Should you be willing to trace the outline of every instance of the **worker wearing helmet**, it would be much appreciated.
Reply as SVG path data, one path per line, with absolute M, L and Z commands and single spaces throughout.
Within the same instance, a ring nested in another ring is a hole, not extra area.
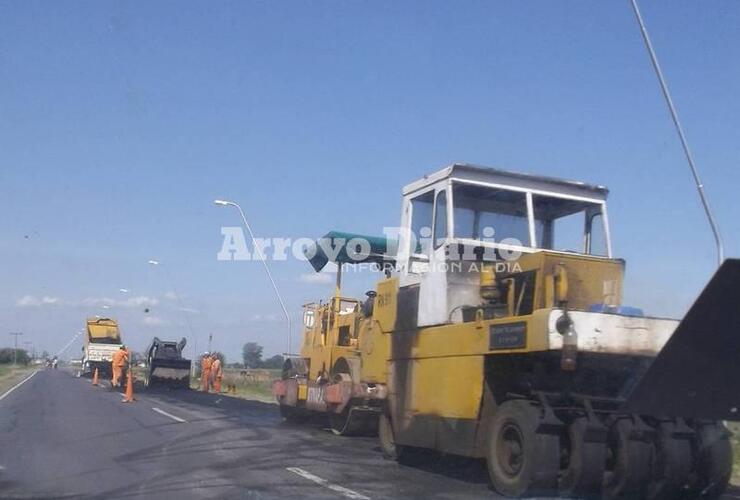
M 221 360 L 214 354 L 212 354 L 212 360 L 211 373 L 212 375 L 214 392 L 220 393 L 223 374 L 221 363 Z
M 114 387 L 120 387 L 123 369 L 128 359 L 128 352 L 125 346 L 121 345 L 118 351 L 114 352 L 111 363 L 112 365 L 112 373 L 113 375 L 111 385 Z
M 207 351 L 202 358 L 201 363 L 201 390 L 204 392 L 208 392 L 210 387 L 211 368 L 213 360 Z

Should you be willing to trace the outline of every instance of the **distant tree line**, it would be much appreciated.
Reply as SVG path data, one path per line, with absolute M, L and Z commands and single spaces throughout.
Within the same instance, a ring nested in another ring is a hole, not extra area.
M 17 359 L 17 363 L 20 364 L 27 365 L 32 360 L 29 354 L 26 350 L 20 349 L 16 350 L 12 348 L 0 348 L 0 364 L 4 364 L 13 363 L 14 359 L 14 352 L 16 352 Z
M 250 368 L 281 369 L 283 364 L 283 356 L 279 355 L 275 355 L 267 359 L 263 359 L 263 347 L 259 344 L 255 342 L 248 342 L 243 345 L 242 354 L 243 367 Z

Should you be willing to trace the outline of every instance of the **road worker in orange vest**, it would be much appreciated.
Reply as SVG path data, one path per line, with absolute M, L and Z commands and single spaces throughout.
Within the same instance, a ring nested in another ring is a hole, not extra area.
M 207 351 L 202 358 L 201 363 L 201 390 L 204 392 L 208 392 L 210 387 L 211 377 L 211 369 L 213 360 Z
M 128 360 L 129 353 L 125 346 L 122 345 L 118 351 L 114 352 L 111 363 L 112 365 L 112 383 L 111 381 L 113 387 L 120 387 L 122 380 L 122 376 L 123 370 Z
M 213 353 L 212 358 L 211 374 L 212 374 L 214 392 L 220 393 L 221 389 L 221 385 L 223 376 L 223 372 L 221 364 L 221 360 Z

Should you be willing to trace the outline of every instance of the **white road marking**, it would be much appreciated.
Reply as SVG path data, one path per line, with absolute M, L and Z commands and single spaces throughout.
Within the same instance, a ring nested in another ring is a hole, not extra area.
M 326 480 L 300 468 L 296 467 L 287 467 L 286 470 L 287 470 L 338 493 L 348 498 L 359 500 L 370 500 L 370 498 L 357 492 L 341 486 L 333 484 Z
M 152 407 L 152 410 L 156 412 L 172 419 L 180 423 L 187 423 L 187 420 L 181 418 L 171 414 L 165 411 L 155 407 Z
M 29 380 L 39 371 L 34 371 L 27 377 L 4 393 L 4 394 L 0 395 L 0 401 L 4 399 L 6 397 L 16 389 Z

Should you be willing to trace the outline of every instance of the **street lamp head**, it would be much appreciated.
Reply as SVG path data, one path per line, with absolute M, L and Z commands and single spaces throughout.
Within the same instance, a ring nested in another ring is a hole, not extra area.
M 234 205 L 234 203 L 226 200 L 216 199 L 215 201 L 214 199 L 214 204 L 219 206 L 223 206 Z

